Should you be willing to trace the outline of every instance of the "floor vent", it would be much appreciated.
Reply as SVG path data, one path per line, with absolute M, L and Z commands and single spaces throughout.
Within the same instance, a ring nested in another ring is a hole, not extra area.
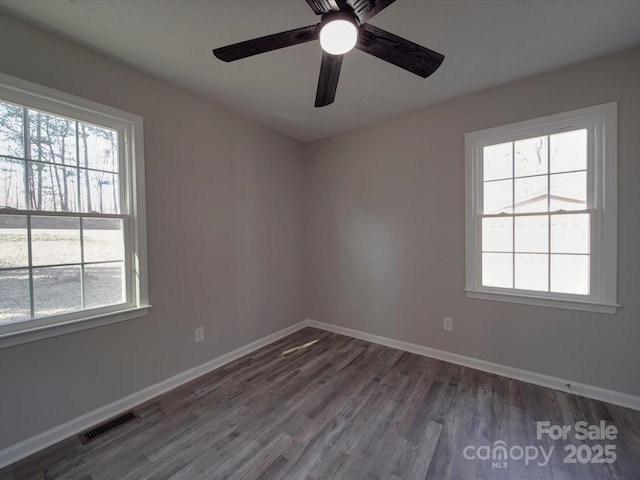
M 138 418 L 136 414 L 132 411 L 126 413 L 108 421 L 90 430 L 80 434 L 80 439 L 83 444 L 86 444 L 104 435 L 109 432 L 122 426 Z

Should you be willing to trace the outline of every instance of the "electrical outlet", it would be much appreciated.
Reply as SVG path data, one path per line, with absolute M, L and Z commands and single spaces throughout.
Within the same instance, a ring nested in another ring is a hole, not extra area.
M 200 342 L 204 340 L 204 327 L 199 327 L 195 329 L 195 341 L 196 343 Z
M 451 332 L 453 331 L 453 319 L 448 317 L 443 317 L 443 330 Z

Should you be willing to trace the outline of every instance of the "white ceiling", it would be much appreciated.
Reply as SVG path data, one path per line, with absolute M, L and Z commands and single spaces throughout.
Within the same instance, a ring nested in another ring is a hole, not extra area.
M 423 79 L 357 50 L 348 53 L 344 59 L 335 103 L 327 107 L 313 108 L 321 55 L 318 41 L 304 44 L 229 63 L 215 59 L 210 50 L 232 43 L 319 22 L 304 0 L 0 0 L 0 10 L 57 33 L 149 73 L 191 90 L 230 110 L 235 111 L 302 141 L 310 141 L 425 107 L 439 101 L 624 49 L 640 44 L 640 0 L 398 0 L 374 18 L 372 24 L 444 54 L 444 63 L 430 78 Z

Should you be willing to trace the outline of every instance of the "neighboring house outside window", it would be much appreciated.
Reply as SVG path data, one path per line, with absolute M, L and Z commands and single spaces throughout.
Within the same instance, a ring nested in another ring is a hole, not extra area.
M 465 135 L 466 151 L 466 290 L 467 297 L 609 313 L 616 312 L 617 234 L 616 104 L 612 103 L 471 133 Z
M 142 121 L 140 117 L 0 74 L 0 346 L 6 346 L 86 328 L 145 314 L 148 306 L 146 272 L 143 151 L 142 146 Z

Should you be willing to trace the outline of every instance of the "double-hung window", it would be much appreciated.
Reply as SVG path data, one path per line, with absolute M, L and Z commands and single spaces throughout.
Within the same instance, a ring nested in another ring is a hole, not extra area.
M 616 120 L 616 104 L 612 103 L 466 134 L 466 295 L 475 298 L 610 313 L 616 312 L 617 221 Z
M 3 75 L 0 79 L 0 345 L 9 345 L 121 320 L 144 314 L 147 306 L 142 121 L 140 117 Z

